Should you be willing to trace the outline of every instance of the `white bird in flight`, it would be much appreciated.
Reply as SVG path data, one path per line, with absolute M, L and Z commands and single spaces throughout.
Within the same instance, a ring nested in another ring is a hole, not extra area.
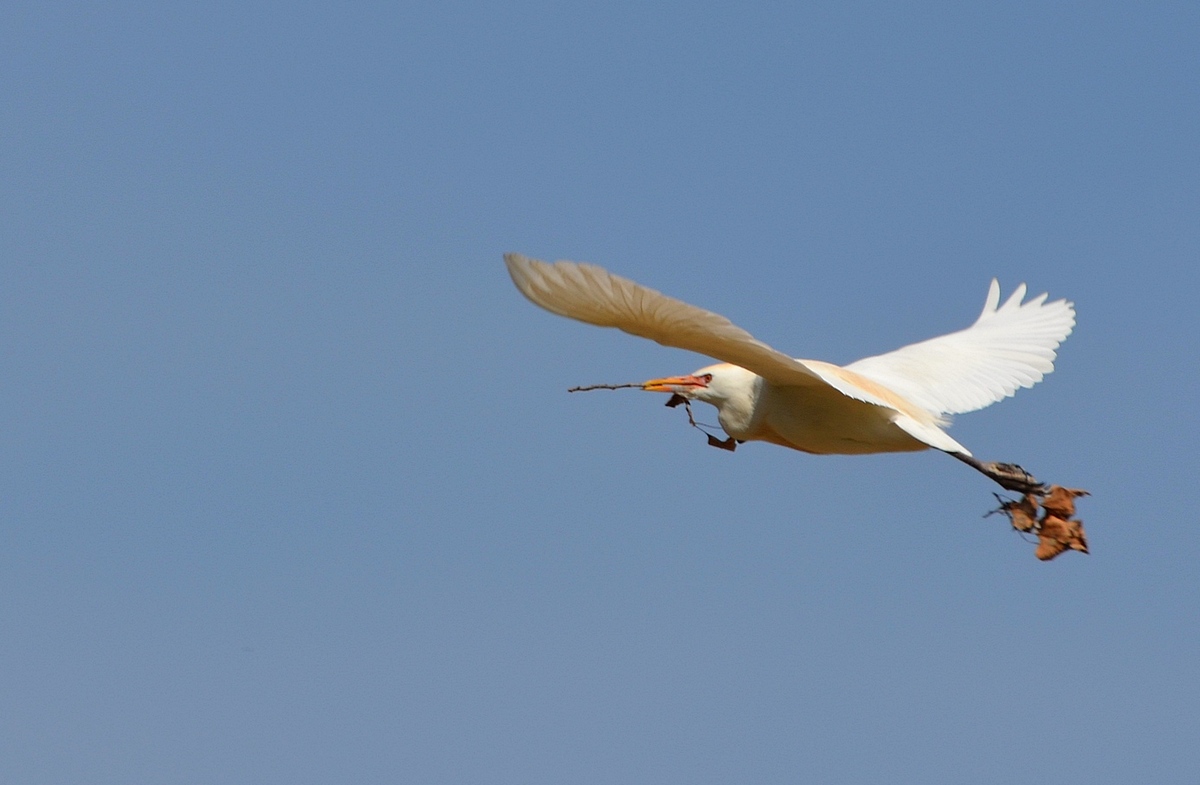
M 1071 332 L 1076 321 L 1073 304 L 1061 299 L 1049 303 L 1045 293 L 1023 303 L 1027 287 L 1022 283 L 1001 306 L 999 283 L 992 280 L 982 313 L 971 327 L 843 366 L 787 356 L 750 335 L 724 317 L 652 290 L 593 265 L 562 261 L 551 264 L 516 254 L 504 255 L 513 283 L 530 301 L 551 312 L 591 324 L 609 327 L 723 361 L 686 375 L 652 379 L 640 385 L 643 390 L 674 394 L 668 405 L 697 400 L 717 407 L 719 423 L 730 438 L 722 443 L 710 436 L 710 443 L 732 450 L 739 442 L 764 441 L 814 454 L 864 454 L 939 449 L 970 465 L 1011 491 L 1042 493 L 1045 487 L 1017 465 L 981 462 L 943 430 L 950 415 L 981 409 L 1035 384 L 1052 371 L 1057 347 Z

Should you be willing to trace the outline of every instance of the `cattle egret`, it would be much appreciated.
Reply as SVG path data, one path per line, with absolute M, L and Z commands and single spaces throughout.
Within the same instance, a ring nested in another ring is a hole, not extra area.
M 670 346 L 691 351 L 722 361 L 687 374 L 649 380 L 640 385 L 642 390 L 672 394 L 672 403 L 700 401 L 717 407 L 719 424 L 730 437 L 727 443 L 709 441 L 730 450 L 739 442 L 764 441 L 814 454 L 864 454 L 939 449 L 973 467 L 1009 490 L 1045 494 L 1046 488 L 1017 465 L 981 462 L 943 430 L 950 415 L 982 409 L 1040 381 L 1053 367 L 1057 347 L 1071 333 L 1076 319 L 1073 304 L 1061 299 L 1049 303 L 1045 293 L 1023 303 L 1027 287 L 1022 283 L 1001 306 L 999 283 L 993 279 L 981 314 L 971 327 L 842 366 L 790 357 L 758 340 L 722 316 L 652 290 L 593 265 L 561 261 L 552 264 L 509 253 L 504 257 L 514 284 L 532 302 L 553 313 L 595 325 L 611 327 Z

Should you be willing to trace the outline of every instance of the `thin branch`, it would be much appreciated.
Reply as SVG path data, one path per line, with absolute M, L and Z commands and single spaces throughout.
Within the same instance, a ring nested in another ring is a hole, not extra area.
M 588 391 L 600 389 L 608 389 L 613 390 L 627 388 L 641 388 L 644 386 L 639 383 L 630 383 L 628 384 L 618 384 L 614 385 L 608 384 L 599 384 L 573 387 L 568 389 L 569 393 L 584 391 Z

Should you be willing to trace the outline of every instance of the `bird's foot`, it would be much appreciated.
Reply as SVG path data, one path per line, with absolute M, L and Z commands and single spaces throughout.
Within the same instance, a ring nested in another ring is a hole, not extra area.
M 976 468 L 1007 490 L 1025 494 L 1044 495 L 1047 491 L 1047 486 L 1039 481 L 1020 466 L 1015 464 L 996 462 L 981 463 Z
M 1045 495 L 1048 489 L 1046 485 L 1040 482 L 1020 466 L 1015 464 L 996 462 L 990 462 L 984 463 L 969 455 L 957 452 L 949 452 L 951 456 L 977 470 L 997 483 L 1007 490 L 1025 494 Z

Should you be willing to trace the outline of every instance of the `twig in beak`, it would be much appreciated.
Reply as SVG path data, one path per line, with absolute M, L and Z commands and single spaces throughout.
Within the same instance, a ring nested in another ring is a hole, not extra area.
M 642 388 L 643 384 L 633 383 L 619 384 L 614 385 L 608 384 L 599 384 L 573 387 L 568 389 L 569 393 L 584 391 L 589 391 L 599 389 L 605 389 Z
M 686 411 L 689 425 L 702 431 L 707 437 L 708 445 L 731 451 L 735 450 L 738 442 L 731 437 L 724 440 L 719 440 L 702 425 L 696 422 L 690 404 L 690 400 L 677 393 L 673 393 L 665 405 L 670 408 L 674 408 L 683 405 Z M 599 384 L 573 387 L 568 389 L 569 393 L 602 389 L 612 390 L 630 388 L 643 388 L 644 384 L 631 383 L 627 384 Z

